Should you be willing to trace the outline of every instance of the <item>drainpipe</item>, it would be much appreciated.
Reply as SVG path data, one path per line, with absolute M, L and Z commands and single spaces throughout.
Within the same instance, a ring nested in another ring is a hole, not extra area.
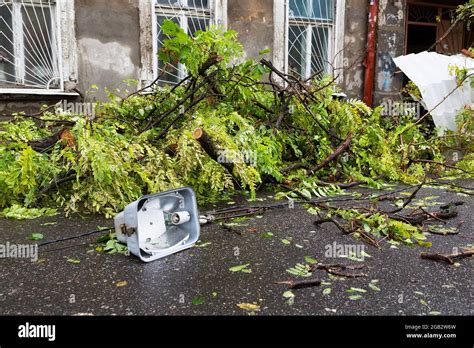
M 366 68 L 365 74 L 364 89 L 364 96 L 363 101 L 369 106 L 373 106 L 374 79 L 375 79 L 376 51 L 377 22 L 378 13 L 379 7 L 379 0 L 370 0 L 369 10 L 368 31 L 368 35 L 367 39 L 368 43 L 367 50 L 367 55 L 364 64 Z

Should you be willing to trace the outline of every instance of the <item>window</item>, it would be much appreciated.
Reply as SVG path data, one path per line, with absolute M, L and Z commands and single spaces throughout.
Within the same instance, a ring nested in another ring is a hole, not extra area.
M 334 4 L 332 0 L 289 0 L 288 65 L 288 72 L 300 78 L 306 79 L 314 75 L 322 76 L 325 73 L 330 73 L 330 62 L 332 54 L 332 36 Z
M 170 20 L 180 25 L 188 35 L 192 35 L 198 31 L 202 31 L 207 30 L 211 24 L 215 22 L 215 18 L 214 1 L 210 0 L 155 0 L 155 6 L 157 33 L 157 49 L 160 50 L 166 37 L 161 30 L 161 26 L 165 20 Z M 177 63 L 173 65 L 166 66 L 163 62 L 157 60 L 157 75 L 162 74 L 160 82 L 173 84 L 178 82 L 185 77 L 185 70 L 183 66 Z
M 33 89 L 62 90 L 63 82 L 60 70 L 60 57 L 59 42 L 56 27 L 56 21 L 57 15 L 55 1 L 49 0 L 0 0 L 0 88 Z

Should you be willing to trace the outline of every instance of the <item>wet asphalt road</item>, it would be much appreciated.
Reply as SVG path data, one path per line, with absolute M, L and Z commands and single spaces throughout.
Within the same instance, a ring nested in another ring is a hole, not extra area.
M 315 217 L 307 213 L 306 209 L 298 206 L 294 209 L 281 209 L 268 212 L 263 218 L 253 218 L 234 227 L 241 235 L 215 225 L 204 227 L 201 232 L 203 247 L 195 248 L 150 264 L 144 264 L 132 256 L 102 254 L 94 250 L 94 237 L 40 248 L 38 263 L 33 263 L 29 260 L 0 259 L 0 315 L 244 315 L 248 313 L 236 305 L 244 303 L 257 304 L 260 308 L 256 315 L 423 315 L 439 313 L 443 315 L 473 315 L 472 259 L 461 260 L 459 267 L 422 259 L 418 256 L 427 248 L 399 246 L 395 249 L 385 243 L 381 251 L 366 245 L 364 250 L 373 257 L 364 259 L 366 278 L 350 279 L 330 279 L 325 271 L 316 271 L 312 277 L 325 281 L 328 285 L 292 291 L 295 296 L 293 301 L 283 297 L 287 287 L 273 283 L 296 278 L 285 271 L 299 263 L 305 263 L 305 255 L 327 264 L 334 263 L 353 264 L 358 262 L 345 259 L 325 257 L 326 247 L 335 243 L 339 245 L 365 245 L 352 237 L 344 235 L 331 224 L 314 226 Z M 0 244 L 11 243 L 25 244 L 32 233 L 43 233 L 47 241 L 79 234 L 95 229 L 99 226 L 111 226 L 112 222 L 99 217 L 92 217 L 67 219 L 58 216 L 29 221 L 16 221 L 0 219 Z M 454 247 L 465 247 L 474 243 L 473 198 L 442 189 L 425 188 L 421 191 L 418 198 L 429 197 L 426 202 L 436 205 L 462 200 L 467 203 L 458 209 L 459 217 L 449 222 L 448 226 L 457 226 L 462 222 L 459 235 L 446 236 L 429 235 L 428 239 L 433 243 L 430 252 L 452 253 Z M 228 268 L 248 263 L 252 273 L 230 272 Z M 346 292 L 352 287 L 366 289 L 359 300 L 349 300 L 350 296 L 359 294 Z M 373 283 L 382 291 L 376 291 L 368 285 L 374 280 L 379 282 Z M 467 180 L 462 185 L 474 186 L 474 180 Z M 261 236 L 269 231 L 274 235 L 268 239 Z M 325 288 L 332 288 L 329 295 L 322 294 Z M 271 203 L 272 199 L 263 194 L 267 201 L 258 203 Z M 243 198 L 235 200 L 237 204 L 246 202 Z M 81 263 L 70 263 L 71 258 Z M 282 240 L 291 241 L 288 246 Z

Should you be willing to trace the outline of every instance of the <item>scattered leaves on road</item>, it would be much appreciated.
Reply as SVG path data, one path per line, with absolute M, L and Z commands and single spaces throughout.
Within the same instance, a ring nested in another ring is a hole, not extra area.
M 262 233 L 261 236 L 263 238 L 267 238 L 265 239 L 271 238 L 275 235 L 271 232 L 264 232 L 266 233 Z
M 437 234 L 447 236 L 445 235 L 458 234 L 458 229 L 454 227 L 446 227 L 442 225 L 431 225 L 433 226 L 429 226 L 428 231 L 433 234 Z
M 235 273 L 239 272 L 246 273 L 252 273 L 252 270 L 248 268 L 250 265 L 251 264 L 246 264 L 244 265 L 236 266 L 229 268 L 229 271 Z
M 72 258 L 70 258 L 66 261 L 73 264 L 79 264 L 81 261 L 78 259 Z
M 332 291 L 332 290 L 331 288 L 327 288 L 323 290 L 323 295 L 330 295 Z
M 199 242 L 194 246 L 197 248 L 204 248 L 208 246 L 212 245 L 212 242 L 208 242 L 202 243 L 203 242 Z
M 315 259 L 311 257 L 307 256 L 305 256 L 305 261 L 309 264 L 313 265 L 318 263 L 319 262 Z
M 297 263 L 294 267 L 287 269 L 287 272 L 295 276 L 300 277 L 308 277 L 312 275 L 311 268 L 310 266 Z
M 240 307 L 239 308 L 249 312 L 256 312 L 260 311 L 260 306 L 256 304 L 246 303 L 241 303 L 236 305 L 238 306 L 236 307 Z
M 199 297 L 197 297 L 193 299 L 192 302 L 193 305 L 201 305 L 205 303 L 203 302 L 205 302 L 203 298 Z
M 370 283 L 369 286 L 372 290 L 379 292 L 382 290 L 374 284 L 372 283 Z
M 27 239 L 34 241 L 39 241 L 44 239 L 44 235 L 40 233 L 32 233 L 30 237 Z
M 360 288 L 351 287 L 350 289 L 346 290 L 348 293 L 366 293 L 367 291 L 367 290 Z
M 360 295 L 352 295 L 354 296 L 350 296 L 349 299 L 353 301 L 356 301 L 361 299 L 363 297 Z

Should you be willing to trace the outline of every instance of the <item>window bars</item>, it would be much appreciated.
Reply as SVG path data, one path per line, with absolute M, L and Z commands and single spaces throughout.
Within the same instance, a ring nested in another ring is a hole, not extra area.
M 198 31 L 204 31 L 208 29 L 212 22 L 214 17 L 213 0 L 154 0 L 156 17 L 158 49 L 159 50 L 163 47 L 163 43 L 167 38 L 161 30 L 162 23 L 166 20 L 170 20 L 180 25 L 187 34 L 191 36 Z M 175 84 L 185 77 L 185 67 L 178 63 L 165 65 L 164 63 L 158 60 L 157 66 L 158 70 L 158 74 L 163 74 L 159 82 L 164 83 Z
M 59 43 L 56 26 L 57 16 L 55 1 L 51 0 L 0 0 L 0 88 L 61 89 L 63 84 L 60 71 L 60 58 Z
M 332 31 L 334 20 L 334 0 L 289 0 L 289 24 L 288 47 L 288 72 L 300 78 L 307 79 L 312 76 L 321 77 L 325 74 L 330 72 L 330 61 L 332 46 Z

